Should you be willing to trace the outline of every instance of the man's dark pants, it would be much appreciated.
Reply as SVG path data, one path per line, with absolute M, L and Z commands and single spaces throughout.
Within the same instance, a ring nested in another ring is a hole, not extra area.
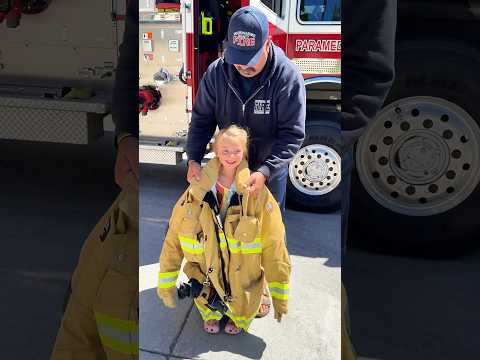
M 341 233 L 342 255 L 344 255 L 346 250 L 347 233 L 348 225 L 348 221 L 350 202 L 351 178 L 351 174 L 353 166 L 353 149 L 350 149 L 342 158 L 342 180 L 340 185 L 342 194 L 341 215 Z
M 268 180 L 267 186 L 279 205 L 283 217 L 285 210 L 286 190 L 288 178 L 288 167 L 286 167 L 278 171 L 273 177 Z

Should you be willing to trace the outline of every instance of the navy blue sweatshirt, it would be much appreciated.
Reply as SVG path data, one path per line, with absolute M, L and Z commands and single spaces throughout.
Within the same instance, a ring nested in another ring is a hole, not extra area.
M 217 124 L 220 129 L 235 124 L 248 129 L 250 135 L 249 154 L 249 168 L 261 172 L 269 178 L 275 177 L 279 170 L 286 168 L 304 140 L 305 132 L 306 98 L 304 80 L 297 67 L 287 58 L 282 50 L 273 44 L 270 48 L 270 58 L 258 82 L 258 87 L 254 88 L 250 96 L 246 101 L 242 101 L 239 81 L 243 81 L 232 64 L 228 64 L 222 59 L 218 59 L 209 66 L 201 82 L 194 105 L 188 134 L 187 147 L 187 153 L 189 160 L 200 162 L 204 155 L 206 147 L 213 135 Z
M 395 40 L 397 13 L 397 0 L 365 0 L 360 2 L 355 0 L 342 0 L 342 131 L 345 152 L 349 150 L 364 131 L 369 122 L 376 117 L 393 83 L 395 73 L 394 68 Z
M 139 5 L 138 1 L 129 1 L 127 9 L 125 31 L 122 44 L 120 47 L 120 55 L 118 61 L 111 111 L 113 120 L 116 126 L 116 134 L 129 133 L 138 138 L 139 133 L 138 112 L 138 103 L 139 55 L 139 12 Z

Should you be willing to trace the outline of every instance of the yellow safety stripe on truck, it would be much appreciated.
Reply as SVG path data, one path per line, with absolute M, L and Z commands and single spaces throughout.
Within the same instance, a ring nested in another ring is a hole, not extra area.
M 103 346 L 105 347 L 124 354 L 138 354 L 138 323 L 134 321 L 117 318 L 95 311 L 94 315 L 97 323 L 98 332 Z
M 202 243 L 200 243 L 195 239 L 188 237 L 180 235 L 179 234 L 178 238 L 180 242 L 182 250 L 185 252 L 193 254 L 200 254 L 204 253 L 204 248 Z
M 179 271 L 175 271 L 173 272 L 160 272 L 159 275 L 159 280 L 158 287 L 161 288 L 168 288 L 173 287 L 176 285 L 176 281 L 178 277 L 179 273 Z
M 269 282 L 268 284 L 269 288 L 272 298 L 275 298 L 281 300 L 288 300 L 289 290 L 289 284 L 287 283 L 273 282 Z

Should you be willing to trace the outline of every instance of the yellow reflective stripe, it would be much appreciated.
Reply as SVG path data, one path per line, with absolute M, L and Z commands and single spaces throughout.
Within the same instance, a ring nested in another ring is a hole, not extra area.
M 180 235 L 178 235 L 179 240 L 184 243 L 186 243 L 194 245 L 199 245 L 200 243 L 195 239 L 188 237 Z
M 234 315 L 230 310 L 228 310 L 226 315 L 234 322 L 236 326 L 246 331 L 248 331 L 248 329 L 251 323 L 257 314 L 257 312 L 254 313 L 251 317 L 239 316 Z
M 289 283 L 271 282 L 268 283 L 269 288 L 273 288 L 284 289 L 284 290 L 289 289 Z
M 179 271 L 176 271 L 172 272 L 160 272 L 159 274 L 159 278 L 163 278 L 178 277 L 179 273 Z
M 193 254 L 200 254 L 204 252 L 203 244 L 200 243 L 194 239 L 180 235 L 178 237 L 180 241 L 181 247 L 183 251 Z
M 134 321 L 121 319 L 112 317 L 103 313 L 95 312 L 95 318 L 98 323 L 111 327 L 117 330 L 128 332 L 138 331 L 138 324 Z
M 288 294 L 280 294 L 274 291 L 271 291 L 271 294 L 272 298 L 275 298 L 279 300 L 288 300 Z
M 220 312 L 216 311 L 211 311 L 211 310 L 207 308 L 203 308 L 203 307 L 196 303 L 195 303 L 200 313 L 202 318 L 204 321 L 213 320 L 220 320 L 223 316 Z
M 227 241 L 225 235 L 222 231 L 219 231 L 220 243 L 220 247 L 222 250 L 226 248 L 227 246 Z
M 242 242 L 238 240 L 227 238 L 228 244 L 229 244 L 229 248 L 231 253 L 238 253 L 247 254 L 262 253 L 262 241 L 261 243 L 262 238 L 261 237 L 257 237 L 253 242 L 245 243 L 247 242 Z
M 281 300 L 288 300 L 289 290 L 289 283 L 271 282 L 269 283 L 268 284 L 269 288 L 272 298 L 275 298 Z
M 240 243 L 239 242 L 239 241 L 233 238 L 228 238 L 227 236 L 226 240 L 227 239 L 229 246 L 235 246 Z
M 125 354 L 138 354 L 138 343 L 125 343 L 109 337 L 101 334 L 99 334 L 101 341 L 104 346 Z
M 138 354 L 138 324 L 134 321 L 117 318 L 95 311 L 94 314 L 97 324 L 98 330 L 103 346 L 122 353 L 129 354 Z
M 173 287 L 176 285 L 176 281 L 178 277 L 179 271 L 175 271 L 173 272 L 159 272 L 158 287 L 164 289 Z
M 251 243 L 242 243 L 241 246 L 241 252 L 246 254 L 257 253 L 261 253 L 262 251 L 262 244 L 258 242 L 259 243 L 255 242 Z
M 241 249 L 240 253 L 241 252 L 243 254 L 249 254 L 262 253 L 262 249 L 260 248 L 258 249 Z
M 204 249 L 203 248 L 195 249 L 190 248 L 182 245 L 181 247 L 183 251 L 188 253 L 195 254 L 200 254 L 204 253 Z
M 170 288 L 176 286 L 176 279 L 175 281 L 167 282 L 159 282 L 158 287 L 162 289 Z

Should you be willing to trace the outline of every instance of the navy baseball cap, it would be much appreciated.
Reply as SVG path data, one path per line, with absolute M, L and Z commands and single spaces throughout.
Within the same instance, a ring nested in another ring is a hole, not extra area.
M 268 18 L 258 9 L 252 6 L 247 6 L 239 9 L 233 14 L 230 20 L 228 28 L 228 35 L 227 46 L 224 53 L 224 58 L 227 63 L 252 66 L 258 63 L 263 47 L 268 38 L 269 30 Z

